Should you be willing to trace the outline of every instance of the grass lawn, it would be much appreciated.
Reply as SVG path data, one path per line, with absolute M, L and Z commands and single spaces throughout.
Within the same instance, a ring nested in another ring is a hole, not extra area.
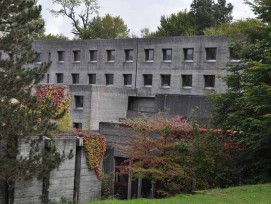
M 175 197 L 164 199 L 137 199 L 128 201 L 110 200 L 106 200 L 88 203 L 91 204 L 271 204 L 271 184 L 263 184 L 261 185 L 251 185 L 245 186 L 235 187 L 224 189 L 217 189 L 205 191 L 201 191 L 194 195 L 179 195 Z

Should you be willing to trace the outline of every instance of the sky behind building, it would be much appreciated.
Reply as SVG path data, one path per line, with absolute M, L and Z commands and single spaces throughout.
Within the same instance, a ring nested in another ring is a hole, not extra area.
M 186 9 L 189 10 L 192 0 L 110 0 L 98 0 L 100 8 L 99 13 L 102 16 L 108 13 L 114 16 L 120 16 L 124 21 L 133 34 L 138 35 L 140 34 L 140 30 L 145 27 L 150 28 L 151 31 L 155 31 L 157 27 L 160 23 L 160 17 L 163 15 L 169 15 Z M 52 0 L 39 0 L 39 3 L 43 6 L 42 15 L 45 20 L 46 24 L 46 33 L 58 34 L 62 34 L 70 38 L 73 38 L 71 22 L 67 17 L 54 17 L 49 11 L 49 9 L 54 9 L 58 8 L 57 5 L 52 5 Z M 227 0 L 228 3 L 232 3 L 234 5 L 233 14 L 234 19 L 242 19 L 255 16 L 248 5 L 245 5 L 243 0 Z

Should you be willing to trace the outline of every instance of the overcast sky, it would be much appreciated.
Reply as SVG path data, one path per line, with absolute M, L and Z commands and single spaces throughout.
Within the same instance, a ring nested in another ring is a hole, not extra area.
M 100 16 L 108 13 L 114 16 L 120 16 L 128 27 L 134 34 L 139 35 L 142 28 L 147 27 L 152 31 L 156 30 L 156 29 L 160 22 L 160 17 L 163 15 L 170 15 L 171 13 L 175 13 L 185 9 L 189 10 L 192 0 L 98 0 L 100 8 L 99 12 Z M 58 8 L 56 5 L 52 5 L 52 0 L 39 0 L 39 2 L 42 6 L 42 15 L 45 20 L 46 24 L 46 33 L 58 34 L 62 34 L 70 38 L 74 37 L 71 33 L 72 28 L 71 26 L 71 22 L 68 18 L 64 17 L 54 17 L 49 11 L 49 9 Z M 253 17 L 253 13 L 248 6 L 243 3 L 243 0 L 226 0 L 234 5 L 233 14 L 234 19 L 242 19 L 249 17 Z

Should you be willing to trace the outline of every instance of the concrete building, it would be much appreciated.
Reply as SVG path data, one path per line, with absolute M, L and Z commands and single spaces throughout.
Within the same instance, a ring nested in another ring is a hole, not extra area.
M 152 112 L 157 109 L 155 103 L 155 96 L 160 95 L 171 95 L 190 96 L 199 96 L 203 97 L 207 93 L 214 91 L 222 92 L 226 90 L 226 85 L 217 77 L 225 75 L 223 69 L 227 63 L 236 63 L 237 61 L 231 53 L 229 48 L 228 39 L 222 36 L 181 36 L 177 37 L 130 39 L 96 40 L 84 40 L 68 41 L 64 40 L 52 41 L 35 41 L 34 48 L 40 55 L 36 63 L 46 62 L 52 62 L 51 68 L 44 78 L 43 83 L 58 84 L 62 84 L 69 85 L 72 98 L 71 111 L 73 119 L 73 123 L 75 127 L 97 129 L 99 128 L 99 122 L 116 122 L 121 118 L 127 117 L 127 109 L 145 112 Z

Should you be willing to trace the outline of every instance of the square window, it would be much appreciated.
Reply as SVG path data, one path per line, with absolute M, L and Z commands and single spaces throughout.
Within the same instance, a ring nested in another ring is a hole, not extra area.
M 131 86 L 132 84 L 132 74 L 125 74 L 123 75 L 124 79 L 124 86 Z
M 80 50 L 75 50 L 74 52 L 73 50 L 74 62 L 80 62 L 80 57 L 81 53 Z
M 105 74 L 106 80 L 106 84 L 107 86 L 112 85 L 113 85 L 114 77 L 114 75 L 112 74 Z
M 9 57 L 10 62 L 11 61 L 14 61 L 14 54 L 12 53 L 8 53 Z
M 96 74 L 88 74 L 89 80 L 89 84 L 96 84 Z
M 193 61 L 193 57 L 194 49 L 192 48 L 185 48 L 184 50 L 183 48 L 184 54 L 184 60 L 187 61 Z
M 63 73 L 57 73 L 56 75 L 57 79 L 57 83 L 63 83 L 64 79 Z
M 73 128 L 80 129 L 82 129 L 82 123 L 80 123 L 74 122 L 73 124 Z
M 150 74 L 144 74 L 143 77 L 144 82 L 144 86 L 152 86 L 152 75 Z
M 230 56 L 229 57 L 231 61 L 239 61 L 240 59 L 238 55 L 237 50 L 232 47 L 229 47 L 229 52 Z
M 107 61 L 110 62 L 114 62 L 115 60 L 115 50 L 107 50 Z
M 34 62 L 37 63 L 41 63 L 41 53 L 36 53 L 36 58 Z
M 79 96 L 75 95 L 74 97 L 75 103 L 75 108 L 83 108 L 84 104 L 84 96 Z
M 133 50 L 125 50 L 125 61 L 128 62 L 132 62 L 133 60 Z
M 172 61 L 172 49 L 162 49 L 163 55 L 163 61 Z
M 206 48 L 206 60 L 209 61 L 215 61 L 216 59 L 216 48 Z
M 192 75 L 182 75 L 182 87 L 185 88 L 191 88 L 192 86 Z
M 47 83 L 50 83 L 50 74 L 47 74 L 47 78 L 46 79 Z
M 154 59 L 154 50 L 152 49 L 145 49 L 145 61 L 148 61 L 146 62 L 151 61 L 151 63 Z
M 79 74 L 72 74 L 72 84 L 79 84 Z
M 91 50 L 89 51 L 90 55 L 90 62 L 97 62 L 97 52 L 98 54 L 97 50 Z
M 215 76 L 213 75 L 204 75 L 204 80 L 205 86 L 204 84 L 205 88 L 209 89 L 213 89 L 215 86 Z
M 58 62 L 64 62 L 64 53 L 65 55 L 64 51 L 57 51 L 58 55 Z
M 161 75 L 161 87 L 170 87 L 171 76 L 169 75 Z

